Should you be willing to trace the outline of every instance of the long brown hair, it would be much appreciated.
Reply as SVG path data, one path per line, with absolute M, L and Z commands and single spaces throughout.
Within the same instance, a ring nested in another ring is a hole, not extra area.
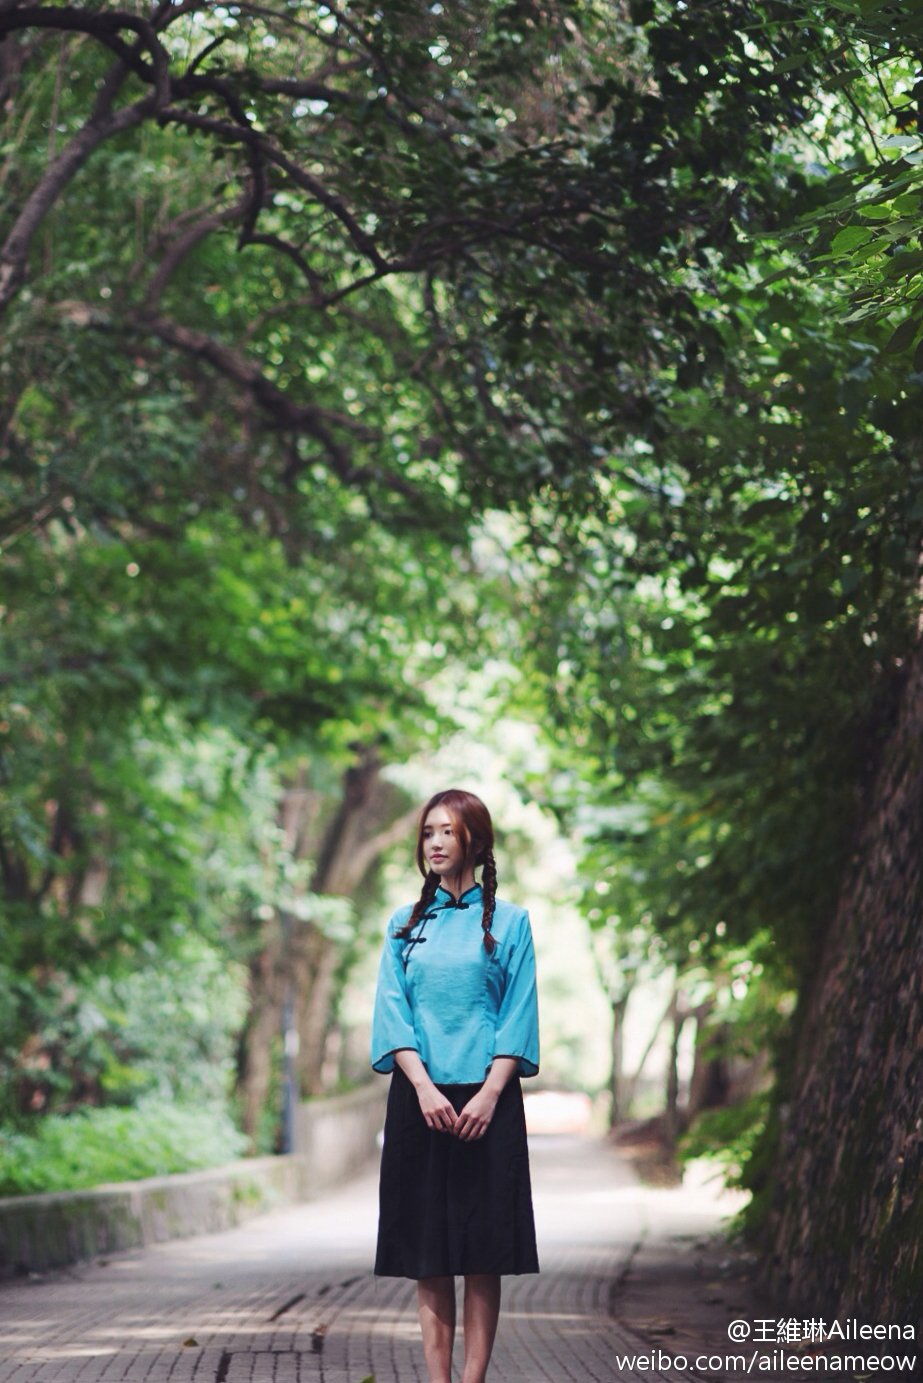
M 495 908 L 497 875 L 493 851 L 494 839 L 492 823 L 488 809 L 481 799 L 474 794 L 462 789 L 450 789 L 435 793 L 422 808 L 419 820 L 416 853 L 417 866 L 424 877 L 423 888 L 407 922 L 394 935 L 406 939 L 434 899 L 441 879 L 435 872 L 427 870 L 423 849 L 425 823 L 429 814 L 435 807 L 443 806 L 451 817 L 463 851 L 461 873 L 482 865 L 481 885 L 483 893 L 482 929 L 485 949 L 491 954 L 496 944 L 491 928 Z

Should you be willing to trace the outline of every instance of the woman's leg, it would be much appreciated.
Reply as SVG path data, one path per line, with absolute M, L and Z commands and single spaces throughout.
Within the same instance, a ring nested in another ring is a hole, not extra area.
M 429 1383 L 451 1383 L 451 1362 L 456 1318 L 455 1285 L 453 1276 L 437 1276 L 418 1280 L 418 1306 L 423 1342 L 424 1357 L 429 1374 Z
M 464 1314 L 464 1347 L 465 1351 L 462 1383 L 484 1383 L 493 1346 L 499 1315 L 501 1284 L 500 1276 L 496 1274 L 472 1274 L 465 1276 Z

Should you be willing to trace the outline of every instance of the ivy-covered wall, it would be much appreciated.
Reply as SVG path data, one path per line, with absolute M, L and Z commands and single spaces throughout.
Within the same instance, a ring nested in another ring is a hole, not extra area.
M 768 1222 L 772 1251 L 769 1273 L 773 1286 L 805 1315 L 825 1313 L 877 1322 L 916 1323 L 923 1303 L 923 847 L 923 651 L 918 651 L 907 675 L 902 701 L 821 961 L 813 996 L 798 1038 L 790 1101 L 783 1108 L 777 1192 Z

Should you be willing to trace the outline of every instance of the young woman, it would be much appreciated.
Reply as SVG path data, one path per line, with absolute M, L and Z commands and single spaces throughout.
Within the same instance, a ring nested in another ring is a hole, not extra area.
M 372 1028 L 372 1066 L 391 1076 L 380 1178 L 380 1209 L 375 1274 L 416 1278 L 424 1355 L 431 1383 L 450 1383 L 455 1320 L 455 1275 L 464 1275 L 464 1383 L 484 1383 L 498 1321 L 501 1275 L 538 1272 L 525 1124 L 520 1078 L 538 1073 L 539 1050 L 534 951 L 528 912 L 497 897 L 492 822 L 484 802 L 467 791 L 452 789 L 434 794 L 421 811 L 416 857 L 424 882 L 419 900 L 398 909 L 389 921 L 379 972 Z

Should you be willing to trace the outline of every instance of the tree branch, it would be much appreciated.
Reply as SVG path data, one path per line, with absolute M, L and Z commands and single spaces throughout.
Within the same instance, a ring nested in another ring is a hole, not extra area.
M 257 73 L 248 70 L 246 75 L 252 81 L 266 94 L 277 94 L 304 100 L 323 101 L 331 104 L 344 101 L 358 105 L 362 99 L 315 80 L 306 79 L 262 77 Z
M 398 817 L 392 824 L 358 847 L 354 852 L 353 865 L 357 878 L 363 878 L 374 862 L 384 851 L 405 838 L 409 830 L 417 824 L 420 809 L 415 806 Z
M 23 6 L 0 11 L 0 36 L 23 28 L 48 28 L 65 31 L 86 33 L 108 47 L 128 69 L 132 70 L 146 82 L 153 83 L 159 104 L 166 104 L 169 98 L 169 57 L 148 21 L 135 15 L 118 11 L 93 12 L 63 7 Z M 135 33 L 140 41 L 150 52 L 152 62 L 146 63 L 140 56 L 139 45 L 129 45 L 119 36 L 124 29 Z
M 102 119 L 96 111 L 55 160 L 49 164 L 28 197 L 13 225 L 0 252 L 0 317 L 8 307 L 25 281 L 32 238 L 64 189 L 99 145 L 108 139 L 144 121 L 157 109 L 157 96 L 153 94 Z
M 153 312 L 157 307 L 169 281 L 187 255 L 206 237 L 237 216 L 245 209 L 250 200 L 248 194 L 235 204 L 214 212 L 197 221 L 176 238 L 166 252 L 151 279 L 141 307 L 144 313 Z
M 30 6 L 0 11 L 0 35 L 33 25 L 85 31 L 99 38 L 117 53 L 118 61 L 109 71 L 99 91 L 89 119 L 57 157 L 48 164 L 16 218 L 0 252 L 0 317 L 25 281 L 31 243 L 36 231 L 63 191 L 97 147 L 106 140 L 143 122 L 165 104 L 169 96 L 168 59 L 150 24 L 131 15 L 92 15 L 65 9 L 51 10 Z M 146 80 L 154 79 L 154 90 L 135 103 L 113 112 L 112 105 L 129 71 L 137 69 L 139 47 L 143 43 L 151 49 L 153 65 L 140 64 Z M 121 26 L 139 34 L 135 47 L 128 47 L 117 35 Z
M 328 209 L 344 228 L 357 249 L 376 269 L 391 272 L 391 267 L 379 250 L 372 237 L 363 231 L 343 199 L 328 189 L 317 179 L 272 144 L 264 134 L 250 127 L 183 110 L 172 104 L 159 112 L 158 119 L 163 123 L 175 123 L 233 140 L 255 150 L 267 161 L 283 169 L 297 186 L 310 193 L 315 200 Z
M 267 246 L 290 258 L 315 291 L 316 295 L 320 294 L 323 282 L 322 276 L 310 266 L 301 250 L 295 245 L 279 236 L 266 233 L 251 233 L 247 238 L 246 243 Z M 324 300 L 316 296 L 310 300 L 314 307 Z
M 161 316 L 138 313 L 134 325 L 181 351 L 206 363 L 231 382 L 247 392 L 278 429 L 312 437 L 321 444 L 330 466 L 342 483 L 354 488 L 369 486 L 383 487 L 418 504 L 422 497 L 417 487 L 393 472 L 354 464 L 346 447 L 335 435 L 335 429 L 347 429 L 358 441 L 378 442 L 378 434 L 351 416 L 295 401 L 263 374 L 258 365 L 240 351 L 203 333 Z

